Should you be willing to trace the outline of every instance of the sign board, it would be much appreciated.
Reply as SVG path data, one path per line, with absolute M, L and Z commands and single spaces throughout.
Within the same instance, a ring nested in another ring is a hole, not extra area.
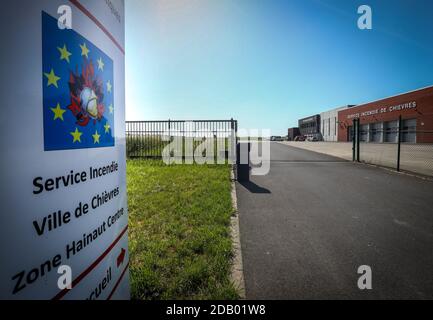
M 1 104 L 2 115 L 0 121 L 1 168 L 0 279 L 0 299 L 129 299 L 128 238 L 127 232 L 128 218 L 126 188 L 124 81 L 124 0 L 62 0 L 20 0 L 2 3 L 0 25 L 2 41 Z
M 395 105 L 388 107 L 384 107 L 376 108 L 359 113 L 356 113 L 347 115 L 347 119 L 355 119 L 355 118 L 371 116 L 388 113 L 399 111 L 408 110 L 417 108 L 417 103 L 416 101 L 412 101 L 407 103 L 396 105 Z

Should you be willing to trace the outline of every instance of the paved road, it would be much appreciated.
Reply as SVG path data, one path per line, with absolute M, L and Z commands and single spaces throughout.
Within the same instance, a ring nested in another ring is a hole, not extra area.
M 433 144 L 415 144 L 403 143 L 401 146 L 401 169 L 404 170 L 427 176 L 433 176 Z M 360 155 L 361 161 L 369 163 L 392 168 L 396 168 L 397 164 L 397 144 L 389 143 L 361 143 Z M 353 158 L 352 143 L 350 142 L 296 142 L 291 141 L 282 143 L 287 145 L 333 156 L 349 160 Z
M 267 176 L 253 177 L 250 184 L 236 184 L 240 217 L 240 228 L 247 299 L 398 299 L 408 298 L 433 299 L 433 182 L 364 165 L 351 163 L 329 156 L 276 143 L 271 143 L 271 171 Z M 373 289 L 361 291 L 357 286 L 358 277 L 357 270 L 360 265 L 370 265 L 373 272 Z

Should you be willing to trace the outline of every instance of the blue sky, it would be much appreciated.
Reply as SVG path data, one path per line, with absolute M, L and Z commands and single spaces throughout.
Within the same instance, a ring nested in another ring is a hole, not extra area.
M 270 128 L 273 134 L 287 134 L 287 127 L 297 126 L 297 119 L 348 104 L 358 104 L 433 85 L 433 1 L 427 0 L 408 1 L 386 0 L 374 1 L 328 0 L 126 0 L 126 120 L 197 119 L 237 119 L 241 128 Z M 357 28 L 358 6 L 369 3 L 373 11 L 373 30 L 361 30 Z

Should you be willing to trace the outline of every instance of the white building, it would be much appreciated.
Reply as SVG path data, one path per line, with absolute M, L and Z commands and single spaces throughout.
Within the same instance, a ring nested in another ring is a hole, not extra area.
M 349 105 L 347 106 L 337 108 L 324 112 L 320 114 L 321 122 L 320 128 L 323 139 L 323 141 L 332 142 L 337 142 L 338 140 L 338 112 L 353 106 Z

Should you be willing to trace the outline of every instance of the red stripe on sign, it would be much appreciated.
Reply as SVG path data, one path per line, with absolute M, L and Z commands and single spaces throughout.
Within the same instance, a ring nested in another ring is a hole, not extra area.
M 124 55 L 125 55 L 125 51 L 122 47 L 116 40 L 113 35 L 109 32 L 99 20 L 94 16 L 77 0 L 70 0 L 70 2 L 74 5 L 88 17 L 104 32 L 119 49 L 122 53 Z
M 84 271 L 72 282 L 72 289 L 64 289 L 57 294 L 52 300 L 59 300 L 61 299 L 70 291 L 84 278 L 106 257 L 114 247 L 120 240 L 127 230 L 129 226 L 126 226 L 123 230 L 110 246 Z
M 128 269 L 129 265 L 129 262 L 128 262 L 121 275 L 115 285 L 113 289 L 109 295 L 107 299 L 107 300 L 111 300 L 112 295 L 114 294 L 118 286 L 123 278 L 125 274 Z

